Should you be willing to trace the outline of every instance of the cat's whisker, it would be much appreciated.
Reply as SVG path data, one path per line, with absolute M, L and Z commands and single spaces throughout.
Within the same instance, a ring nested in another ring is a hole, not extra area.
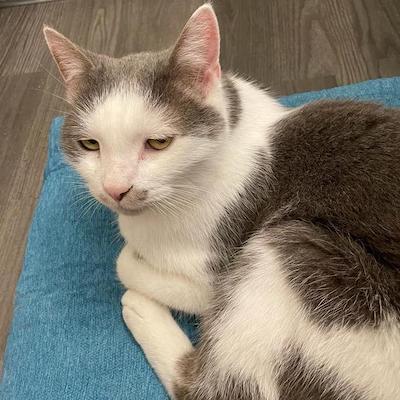
M 165 216 L 169 216 L 170 215 L 170 211 L 169 208 L 159 202 L 154 202 L 156 203 L 152 203 L 152 207 L 154 207 L 156 211 L 160 213 Z
M 63 116 L 67 116 L 65 115 L 73 117 L 75 116 L 74 113 L 66 110 L 57 109 L 53 108 L 50 108 L 48 109 L 58 114 L 61 114 Z
M 203 192 L 209 194 L 210 192 L 210 191 L 202 187 L 197 186 L 193 184 L 194 185 L 180 184 L 174 184 L 173 183 L 172 188 L 190 190 L 196 192 Z
M 96 205 L 97 201 L 96 199 L 92 198 L 86 202 L 86 203 L 82 205 L 82 211 L 79 218 L 82 219 L 84 218 L 91 209 L 92 207 Z
M 181 209 L 174 203 L 173 202 L 166 199 L 164 199 L 164 201 L 160 203 L 160 205 L 165 207 L 171 215 L 177 218 L 179 218 L 179 214 L 181 211 Z
M 62 82 L 47 69 L 45 68 L 41 62 L 40 63 L 39 61 L 38 66 L 41 68 L 51 77 L 58 83 L 62 86 L 64 86 L 64 83 Z
M 162 214 L 162 215 L 166 215 L 166 214 L 162 207 L 160 207 L 160 205 L 156 203 L 152 203 L 149 207 L 155 211 Z
M 118 227 L 119 221 L 117 217 L 115 220 L 111 221 L 111 225 L 114 226 Z
M 72 202 L 71 205 L 72 206 L 83 204 L 84 201 L 92 200 L 90 196 L 81 196 L 79 197 L 75 197 Z
M 96 200 L 96 204 L 92 211 L 90 218 L 91 219 L 93 219 L 96 214 L 100 209 L 101 211 L 102 205 L 102 204 Z
M 72 182 L 68 183 L 70 190 L 71 188 L 70 192 L 74 197 L 78 195 L 85 195 L 89 197 L 93 197 L 89 190 L 87 190 L 86 186 L 82 185 L 81 185 L 78 183 L 77 183 Z
M 121 236 L 119 232 L 116 232 L 113 237 L 111 241 L 111 243 L 112 245 L 119 241 L 122 241 L 122 244 L 125 245 L 125 241 L 122 236 Z
M 72 104 L 66 99 L 62 97 L 50 92 L 43 89 L 34 88 L 30 88 L 30 90 L 37 91 L 38 91 L 45 94 L 49 95 L 61 100 L 66 103 L 70 105 Z
M 187 207 L 189 207 L 189 208 L 193 206 L 193 198 L 191 199 L 186 196 L 181 196 L 175 193 L 173 195 L 168 198 L 169 202 L 179 208 L 180 208 L 180 211 Z

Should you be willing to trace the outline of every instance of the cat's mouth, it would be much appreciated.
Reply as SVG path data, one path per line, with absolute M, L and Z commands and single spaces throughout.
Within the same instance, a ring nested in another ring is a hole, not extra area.
M 147 190 L 146 195 L 139 198 L 134 199 L 130 197 L 124 198 L 120 201 L 115 201 L 102 194 L 101 194 L 96 198 L 107 207 L 119 214 L 131 216 L 137 215 L 142 213 L 147 210 L 151 210 L 165 214 L 170 209 L 165 207 L 160 199 L 160 195 L 156 198 L 149 198 Z
M 144 211 L 147 207 L 147 203 L 142 201 L 138 202 L 138 200 L 135 205 L 130 202 L 120 201 L 121 202 L 114 201 L 102 194 L 95 196 L 97 200 L 108 208 L 115 212 L 119 214 L 128 215 L 135 215 L 139 214 Z

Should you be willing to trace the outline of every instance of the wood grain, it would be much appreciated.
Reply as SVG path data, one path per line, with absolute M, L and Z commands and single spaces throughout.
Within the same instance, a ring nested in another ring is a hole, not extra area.
M 59 77 L 40 33 L 44 23 L 53 26 L 81 45 L 94 51 L 119 56 L 132 52 L 161 49 L 172 44 L 192 11 L 204 1 L 199 0 L 65 0 L 34 5 L 0 9 L 0 266 L 0 355 L 3 351 L 12 313 L 13 294 L 22 262 L 27 232 L 40 187 L 46 155 L 48 125 L 52 117 L 64 109 L 63 101 L 55 96 L 63 96 L 62 87 L 52 75 Z M 283 94 L 331 87 L 379 77 L 400 75 L 400 2 L 396 0 L 251 0 L 215 0 L 214 4 L 221 24 L 221 62 L 223 67 L 260 81 L 264 86 L 271 87 L 274 93 Z

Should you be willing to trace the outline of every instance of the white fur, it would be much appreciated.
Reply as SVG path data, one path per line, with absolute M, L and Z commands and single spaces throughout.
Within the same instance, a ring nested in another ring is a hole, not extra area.
M 268 400 L 279 399 L 275 374 L 276 361 L 288 345 L 294 345 L 300 349 L 310 363 L 310 369 L 330 368 L 338 374 L 340 380 L 367 394 L 366 399 L 394 400 L 400 398 L 400 385 L 398 379 L 400 371 L 400 329 L 389 320 L 378 328 L 338 328 L 324 329 L 312 323 L 308 317 L 296 293 L 289 287 L 278 256 L 272 247 L 267 245 L 264 237 L 252 239 L 246 249 L 251 260 L 252 270 L 232 295 L 231 304 L 217 325 L 213 334 L 217 341 L 213 349 L 213 356 L 218 367 L 222 370 L 229 371 L 233 376 L 253 378 L 257 379 Z M 338 387 L 339 391 L 346 395 L 346 388 Z
M 198 282 L 187 275 L 164 272 L 156 269 L 135 257 L 130 247 L 126 246 L 119 256 L 117 263 L 117 274 L 124 286 L 130 289 L 144 294 L 171 308 L 183 311 L 189 313 L 201 314 L 205 311 L 209 304 L 210 296 L 210 286 L 206 283 Z
M 124 295 L 121 301 L 123 306 L 123 317 L 126 324 L 142 348 L 145 353 L 147 358 L 158 375 L 164 386 L 172 397 L 173 387 L 178 371 L 178 361 L 188 352 L 192 349 L 192 345 L 188 339 L 172 317 L 170 311 L 164 306 L 136 292 L 131 291 L 127 291 Z
M 190 207 L 182 207 L 177 215 L 165 215 L 155 212 L 147 211 L 135 216 L 119 215 L 120 231 L 124 237 L 131 252 L 138 251 L 143 257 L 147 267 L 153 273 L 159 272 L 165 280 L 165 274 L 171 274 L 171 280 L 175 276 L 179 276 L 209 291 L 211 283 L 207 268 L 207 264 L 214 256 L 209 246 L 210 242 L 209 238 L 226 204 L 233 200 L 245 183 L 248 176 L 255 166 L 255 154 L 259 148 L 268 148 L 268 129 L 286 112 L 265 94 L 246 82 L 238 79 L 236 83 L 243 101 L 241 120 L 236 128 L 217 150 L 219 154 L 209 161 L 209 169 L 203 172 L 197 179 L 196 198 L 191 198 Z M 129 280 L 125 272 L 122 282 L 126 282 L 130 288 L 136 275 L 134 266 L 138 262 L 132 257 L 132 276 Z M 206 304 L 199 304 L 189 311 L 196 312 L 205 308 Z M 189 285 L 187 295 L 199 298 Z M 161 296 L 155 284 L 153 296 Z M 182 295 L 181 286 L 176 291 L 176 296 Z M 178 308 L 187 310 L 187 305 Z M 170 304 L 166 298 L 164 304 Z M 202 300 L 208 297 L 202 295 Z

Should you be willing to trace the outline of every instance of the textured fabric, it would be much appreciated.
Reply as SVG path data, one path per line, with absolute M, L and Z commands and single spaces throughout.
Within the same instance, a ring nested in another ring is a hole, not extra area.
M 9 400 L 100 399 L 122 400 L 127 399 L 166 399 L 166 394 L 146 361 L 143 354 L 125 327 L 121 317 L 120 298 L 123 291 L 116 278 L 114 267 L 115 261 L 122 244 L 115 222 L 115 216 L 103 207 L 83 208 L 84 199 L 80 198 L 81 189 L 75 184 L 78 180 L 77 176 L 63 161 L 58 146 L 62 118 L 58 118 L 53 121 L 50 132 L 49 153 L 42 191 L 30 230 L 23 269 L 17 288 L 14 317 L 6 351 L 4 371 L 0 388 L 0 398 Z M 349 86 L 286 97 L 281 100 L 285 105 L 295 106 L 321 98 L 351 98 L 382 102 L 389 106 L 400 106 L 400 77 L 371 81 Z M 193 339 L 195 334 L 194 321 L 181 322 Z

